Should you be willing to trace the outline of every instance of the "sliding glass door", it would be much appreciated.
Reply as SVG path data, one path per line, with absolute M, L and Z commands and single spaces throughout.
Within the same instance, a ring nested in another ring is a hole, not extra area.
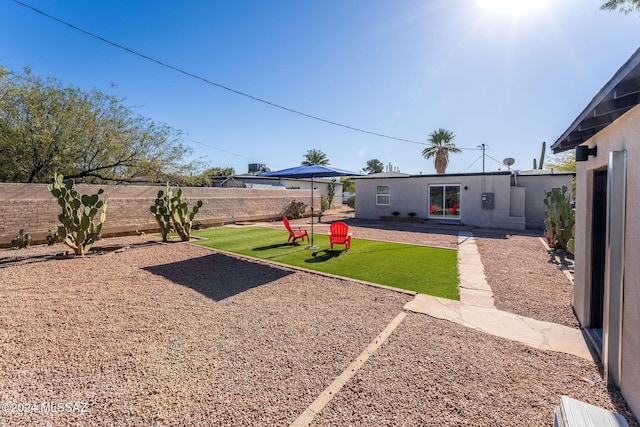
M 440 219 L 460 219 L 460 185 L 429 185 L 429 218 Z

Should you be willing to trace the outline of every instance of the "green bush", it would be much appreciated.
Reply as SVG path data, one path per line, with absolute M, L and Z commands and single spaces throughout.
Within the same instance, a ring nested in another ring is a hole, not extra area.
M 329 209 L 330 207 L 329 200 L 325 195 L 321 195 L 321 211 L 323 212 Z
M 355 196 L 350 196 L 347 200 L 347 206 L 353 209 L 355 209 Z

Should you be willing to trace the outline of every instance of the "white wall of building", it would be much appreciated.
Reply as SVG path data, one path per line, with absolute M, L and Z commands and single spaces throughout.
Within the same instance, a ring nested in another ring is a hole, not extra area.
M 623 268 L 622 301 L 609 301 L 622 306 L 621 333 L 621 351 L 620 360 L 604 360 L 605 364 L 620 364 L 620 389 L 636 417 L 640 416 L 640 338 L 640 245 L 640 217 L 636 211 L 640 206 L 640 163 L 640 106 L 636 106 L 582 145 L 597 146 L 597 157 L 590 156 L 587 162 L 577 162 L 576 213 L 576 256 L 574 298 L 574 308 L 581 325 L 589 327 L 591 292 L 591 265 L 593 194 L 593 175 L 596 170 L 608 167 L 610 152 L 626 150 L 626 219 L 623 225 L 626 229 L 624 243 L 624 259 L 611 259 L 609 268 L 615 270 L 620 262 Z M 617 215 L 622 207 L 609 205 L 610 212 Z M 612 191 L 621 191 L 619 187 Z M 598 244 L 606 245 L 606 241 Z M 610 290 L 605 288 L 605 294 Z

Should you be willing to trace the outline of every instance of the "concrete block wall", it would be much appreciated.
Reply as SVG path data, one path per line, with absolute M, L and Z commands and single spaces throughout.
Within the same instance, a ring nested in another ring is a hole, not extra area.
M 207 226 L 219 225 L 236 221 L 248 221 L 278 219 L 293 200 L 300 201 L 310 206 L 311 194 L 309 190 L 213 188 L 203 188 L 183 188 L 184 193 L 190 205 L 200 199 L 205 203 L 195 218 Z M 0 184 L 0 245 L 7 246 L 21 228 L 32 235 L 35 241 L 43 241 L 49 229 L 55 230 L 59 224 L 58 217 L 61 210 L 55 199 L 48 191 L 45 184 L 9 184 Z M 112 185 L 86 185 L 80 184 L 76 187 L 82 194 L 94 194 L 102 187 L 109 196 L 106 219 L 102 234 L 104 236 L 133 232 L 137 230 L 150 232 L 158 230 L 157 224 L 149 209 L 162 186 Z M 320 210 L 320 194 L 315 194 L 315 209 Z

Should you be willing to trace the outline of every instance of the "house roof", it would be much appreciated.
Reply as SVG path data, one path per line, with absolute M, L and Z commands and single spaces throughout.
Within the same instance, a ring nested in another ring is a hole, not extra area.
M 412 175 L 401 173 L 392 172 L 390 173 L 383 173 L 373 174 L 361 176 L 356 176 L 352 178 L 357 180 L 366 179 L 396 178 L 428 178 L 439 177 L 466 176 L 473 176 L 506 175 L 511 175 L 511 172 L 505 171 L 497 171 L 495 172 L 490 172 L 482 173 L 478 172 L 470 173 L 462 173 L 440 174 L 426 174 Z
M 612 123 L 625 113 L 640 103 L 640 48 L 631 57 L 614 75 L 596 95 L 569 127 L 554 143 L 551 147 L 554 154 L 572 149 L 581 144 Z
M 379 172 L 381 173 L 376 173 L 365 175 L 353 177 L 354 179 L 371 178 L 380 178 L 399 177 L 407 177 L 411 175 L 403 173 L 397 172 Z
M 548 170 L 537 170 L 524 170 L 502 171 L 487 172 L 483 173 L 479 172 L 467 173 L 435 174 L 423 175 L 425 174 L 412 175 L 401 173 L 382 173 L 353 177 L 355 180 L 370 179 L 406 178 L 432 178 L 455 177 L 490 176 L 508 176 L 512 175 L 527 176 L 554 176 L 575 175 L 575 173 L 571 172 Z
M 576 172 L 564 171 L 559 171 L 551 169 L 552 170 L 542 169 L 533 169 L 529 170 L 514 170 L 512 174 L 519 176 L 544 176 L 555 175 L 553 176 L 562 175 L 570 175 L 574 176 Z

